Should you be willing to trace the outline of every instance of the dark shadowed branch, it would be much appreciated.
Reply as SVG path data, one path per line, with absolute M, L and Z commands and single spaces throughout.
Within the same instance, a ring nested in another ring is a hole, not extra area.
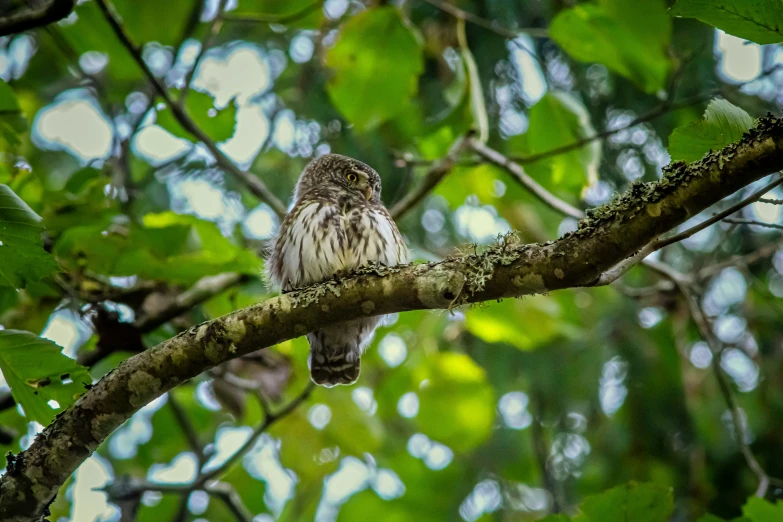
M 610 204 L 591 211 L 576 230 L 551 243 L 521 245 L 510 235 L 481 252 L 449 258 L 437 263 L 391 267 L 374 266 L 362 268 L 341 281 L 333 280 L 279 296 L 194 327 L 120 364 L 67 409 L 17 458 L 0 481 L 0 520 L 18 522 L 35 520 L 72 472 L 120 425 L 143 406 L 178 385 L 222 363 L 299 336 L 331 323 L 410 310 L 449 309 L 459 305 L 551 292 L 559 289 L 597 285 L 602 274 L 680 224 L 749 184 L 783 168 L 783 120 L 765 116 L 739 141 L 690 164 L 674 163 L 666 168 L 661 181 L 636 184 Z
M 76 0 L 46 0 L 35 2 L 4 2 L 0 7 L 0 36 L 10 35 L 50 24 L 67 17 L 73 10 L 76 4 Z

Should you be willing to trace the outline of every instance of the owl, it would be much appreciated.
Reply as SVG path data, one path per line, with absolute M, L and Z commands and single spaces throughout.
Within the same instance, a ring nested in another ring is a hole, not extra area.
M 281 224 L 266 266 L 267 278 L 286 292 L 348 273 L 360 266 L 373 263 L 391 266 L 407 262 L 407 248 L 393 220 L 381 201 L 381 181 L 378 173 L 365 163 L 337 154 L 327 154 L 314 160 L 305 168 L 296 185 L 293 206 Z M 352 384 L 359 376 L 361 355 L 382 317 L 369 317 L 331 325 L 306 335 L 310 345 L 309 366 L 312 379 L 316 384 L 331 387 L 340 384 Z

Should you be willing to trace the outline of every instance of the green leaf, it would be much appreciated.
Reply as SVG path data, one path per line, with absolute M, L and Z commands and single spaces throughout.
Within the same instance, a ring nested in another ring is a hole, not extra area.
M 551 514 L 540 520 L 537 522 L 568 522 L 571 520 L 567 515 L 561 514 Z
M 549 92 L 531 108 L 529 115 L 529 129 L 527 133 L 511 140 L 511 147 L 527 156 L 547 153 L 595 134 L 595 130 L 589 120 L 589 115 L 583 105 L 573 97 L 563 92 Z M 532 163 L 528 167 L 538 180 L 546 185 L 547 178 L 554 187 L 571 188 L 570 192 L 581 192 L 581 189 L 594 183 L 598 178 L 598 169 L 601 158 L 601 146 L 599 141 L 595 140 L 578 149 L 545 158 Z
M 178 43 L 188 20 L 188 14 L 193 8 L 193 0 L 167 0 L 163 2 L 155 2 L 132 0 L 114 0 L 113 4 L 122 19 L 123 25 L 136 45 L 141 46 L 149 42 L 156 41 L 163 45 L 174 45 Z
M 576 518 L 581 522 L 623 522 L 631 520 L 635 522 L 666 522 L 674 509 L 671 489 L 656 484 L 632 482 L 621 486 L 616 487 L 585 499 L 580 508 L 583 516 Z
M 49 340 L 41 338 L 29 332 L 14 330 L 0 330 L 0 369 L 9 385 L 14 398 L 23 408 L 28 419 L 37 421 L 45 425 L 49 424 L 57 413 L 73 403 L 78 396 L 85 391 L 85 385 L 92 382 L 87 369 L 78 364 L 72 359 L 62 354 L 59 346 Z M 60 407 L 52 407 L 47 403 L 52 400 L 58 402 Z
M 28 283 L 37 281 L 57 271 L 58 266 L 54 258 L 43 249 L 43 243 L 41 239 L 42 219 L 20 198 L 7 185 L 0 185 L 0 285 L 23 289 Z
M 237 109 L 235 103 L 230 102 L 227 107 L 219 110 L 215 107 L 213 98 L 208 94 L 193 90 L 186 97 L 185 107 L 188 114 L 198 127 L 205 131 L 210 138 L 217 142 L 225 141 L 233 136 Z M 156 123 L 177 137 L 193 140 L 193 136 L 180 125 L 169 107 L 165 107 L 157 112 Z M 177 95 L 173 94 L 176 100 Z
M 323 1 L 319 0 L 239 0 L 236 8 L 230 13 L 235 16 L 261 17 L 270 20 L 270 23 L 281 23 L 287 27 L 306 28 L 319 28 L 324 17 L 323 8 Z
M 668 149 L 672 159 L 690 162 L 698 160 L 711 151 L 719 149 L 740 139 L 745 132 L 753 126 L 753 119 L 743 110 L 722 99 L 714 99 L 709 104 L 702 120 L 689 123 L 674 130 L 670 136 Z
M 680 0 L 669 10 L 672 16 L 695 18 L 735 36 L 761 44 L 769 44 L 783 42 L 783 3 L 779 0 Z
M 583 332 L 570 322 L 557 300 L 553 298 L 546 299 L 507 299 L 486 308 L 471 308 L 466 313 L 466 328 L 474 335 L 488 343 L 507 343 L 521 350 L 531 350 L 561 337 L 576 338 Z M 520 317 L 535 324 L 537 328 L 521 328 Z
M 780 522 L 783 518 L 783 502 L 779 501 L 774 504 L 763 499 L 755 497 L 750 497 L 747 502 L 743 507 L 743 515 L 748 518 L 752 522 Z
M 27 129 L 27 122 L 23 115 L 18 101 L 16 95 L 13 90 L 4 80 L 0 79 L 0 132 L 9 144 L 16 145 L 20 142 L 17 135 Z
M 336 44 L 327 53 L 326 64 L 335 71 L 327 87 L 328 93 L 337 109 L 360 130 L 364 131 L 374 128 L 396 115 L 417 91 L 417 80 L 423 69 L 422 49 L 412 30 L 405 24 L 396 8 L 388 6 L 369 9 L 351 18 L 345 25 Z
M 550 24 L 550 36 L 561 48 L 576 60 L 599 63 L 632 81 L 645 91 L 652 93 L 665 88 L 671 68 L 668 52 L 672 31 L 671 19 L 666 15 L 666 3 L 662 0 L 601 0 L 596 4 L 581 4 L 560 12 Z
M 415 376 L 420 382 L 427 382 L 419 392 L 420 408 L 416 420 L 421 431 L 436 441 L 447 445 L 457 451 L 466 451 L 479 445 L 489 436 L 495 417 L 495 404 L 494 393 L 483 368 L 467 355 L 453 352 L 445 352 L 438 354 L 416 369 Z
M 91 271 L 105 275 L 125 276 L 136 275 L 144 279 L 169 281 L 177 283 L 191 284 L 202 277 L 223 272 L 236 272 L 253 275 L 260 274 L 262 264 L 260 259 L 251 251 L 236 245 L 222 235 L 215 224 L 187 215 L 166 212 L 158 214 L 147 214 L 144 218 L 143 227 L 131 226 L 129 232 L 116 228 L 110 224 L 101 223 L 69 228 L 60 238 L 55 246 L 55 252 L 65 265 L 85 263 Z

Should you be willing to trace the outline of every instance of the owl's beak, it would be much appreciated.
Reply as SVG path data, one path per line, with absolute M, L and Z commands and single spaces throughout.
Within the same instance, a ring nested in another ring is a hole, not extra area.
M 367 201 L 371 200 L 373 194 L 373 190 L 371 186 L 369 185 L 365 187 L 364 192 L 365 196 Z

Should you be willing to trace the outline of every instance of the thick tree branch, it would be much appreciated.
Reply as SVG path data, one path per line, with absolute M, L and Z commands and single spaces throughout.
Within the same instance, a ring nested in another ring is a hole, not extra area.
M 206 147 L 213 156 L 219 167 L 244 184 L 253 195 L 270 206 L 281 218 L 286 212 L 286 206 L 273 194 L 262 180 L 255 176 L 238 168 L 234 162 L 223 153 L 218 146 L 195 122 L 182 107 L 174 99 L 164 84 L 153 73 L 147 65 L 143 58 L 141 48 L 134 44 L 123 27 L 118 16 L 106 0 L 95 0 L 120 41 L 126 47 L 153 87 L 165 102 L 180 125 Z
M 76 4 L 76 0 L 35 0 L 24 2 L 13 2 L 9 5 L 0 6 L 0 36 L 8 35 L 47 25 L 67 17 L 73 10 Z
M 57 418 L 9 468 L 0 481 L 0 520 L 12 522 L 33 521 L 70 475 L 107 436 L 144 405 L 174 387 L 221 363 L 308 333 L 324 325 L 357 318 L 418 309 L 449 309 L 455 305 L 548 292 L 564 288 L 595 285 L 607 270 L 704 209 L 757 180 L 783 168 L 783 120 L 765 116 L 739 141 L 692 164 L 676 163 L 666 168 L 664 177 L 658 182 L 635 185 L 611 204 L 591 211 L 575 231 L 553 242 L 519 246 L 510 237 L 483 252 L 447 259 L 438 263 L 392 267 L 365 267 L 343 281 L 330 281 L 265 301 L 195 327 L 123 362 Z

